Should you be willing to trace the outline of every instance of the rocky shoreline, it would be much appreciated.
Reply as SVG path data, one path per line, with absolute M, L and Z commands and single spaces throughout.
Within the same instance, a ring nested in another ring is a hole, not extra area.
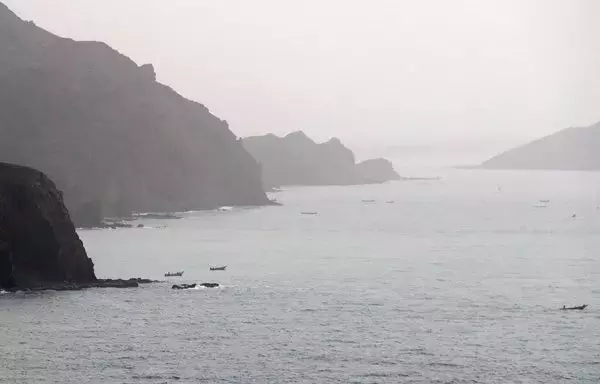
M 83 283 L 72 283 L 68 282 L 47 284 L 48 285 L 40 285 L 36 287 L 22 288 L 15 287 L 5 290 L 8 292 L 33 292 L 53 290 L 54 291 L 74 291 L 93 288 L 136 288 L 143 284 L 160 283 L 160 281 L 140 278 L 132 278 L 128 279 L 99 279 L 95 282 Z

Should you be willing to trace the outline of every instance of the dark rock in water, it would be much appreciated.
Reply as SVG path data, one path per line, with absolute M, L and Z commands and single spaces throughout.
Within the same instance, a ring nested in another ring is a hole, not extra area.
M 374 159 L 356 165 L 354 153 L 342 144 L 339 139 L 334 138 L 324 143 L 316 143 L 299 130 L 284 137 L 279 137 L 272 134 L 245 138 L 243 142 L 244 147 L 257 159 L 262 169 L 263 187 L 268 191 L 287 185 L 345 185 L 378 183 L 398 179 L 398 175 L 393 169 L 392 163 L 384 159 Z
M 190 289 L 195 288 L 198 286 L 209 288 L 214 288 L 219 287 L 219 283 L 203 283 L 199 284 L 176 284 L 172 286 L 172 289 L 179 289 L 177 290 L 186 289 Z
M 93 288 L 135 288 L 142 284 L 158 283 L 158 281 L 148 279 L 134 278 L 129 279 L 98 279 L 94 282 L 86 283 L 76 283 L 66 281 L 58 283 L 47 283 L 43 285 L 29 288 L 21 288 L 13 287 L 7 291 L 43 291 L 48 290 L 65 291 L 79 290 Z
M 186 210 L 214 209 L 223 206 L 252 206 L 269 204 L 262 188 L 259 165 L 243 147 L 225 121 L 214 115 L 203 105 L 184 98 L 171 88 L 157 82 L 154 67 L 149 64 L 139 66 L 132 60 L 101 42 L 79 41 L 59 37 L 20 19 L 0 2 L 0 146 L 0 160 L 33 167 L 45 172 L 64 192 L 65 203 L 78 227 L 96 227 L 103 217 L 123 217 L 133 212 L 176 212 Z
M 65 284 L 91 284 L 97 282 L 92 261 L 87 255 L 82 243 L 77 234 L 63 202 L 62 193 L 55 187 L 54 183 L 41 172 L 33 169 L 0 162 L 0 289 L 30 289 Z
M 137 228 L 144 228 L 144 224 L 139 224 L 138 223 Z
M 89 227 L 81 226 L 77 228 L 84 229 L 110 229 L 127 228 L 131 228 L 134 226 L 133 225 L 123 221 L 119 221 L 101 220 L 100 223 L 96 223 L 92 225 Z
M 198 285 L 196 284 L 183 284 L 177 285 L 177 284 L 172 286 L 172 289 L 191 289 L 196 287 Z
M 92 286 L 95 287 L 108 287 L 121 288 L 136 287 L 141 284 L 146 284 L 157 283 L 160 281 L 155 280 L 139 278 L 132 278 L 128 279 L 98 279 L 97 283 Z

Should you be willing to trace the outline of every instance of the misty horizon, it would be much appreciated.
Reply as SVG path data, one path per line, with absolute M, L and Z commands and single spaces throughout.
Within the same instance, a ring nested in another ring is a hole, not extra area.
M 151 63 L 156 67 L 158 79 L 183 95 L 206 105 L 214 114 L 228 121 L 233 132 L 240 137 L 270 133 L 281 135 L 300 129 L 319 142 L 335 136 L 352 146 L 411 145 L 458 145 L 465 143 L 489 143 L 505 149 L 568 127 L 590 125 L 599 120 L 600 78 L 597 74 L 600 55 L 594 48 L 600 38 L 600 29 L 591 17 L 600 7 L 595 1 L 496 1 L 480 2 L 465 0 L 450 4 L 437 1 L 415 3 L 380 1 L 368 6 L 352 2 L 285 4 L 269 0 L 248 4 L 241 2 L 204 2 L 178 1 L 176 6 L 165 2 L 119 2 L 23 1 L 7 0 L 3 1 L 21 17 L 65 38 L 103 41 L 140 64 Z

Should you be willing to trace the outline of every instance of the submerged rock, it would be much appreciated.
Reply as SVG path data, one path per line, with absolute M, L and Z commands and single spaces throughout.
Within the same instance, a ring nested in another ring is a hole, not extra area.
M 172 286 L 172 289 L 191 289 L 196 287 L 198 285 L 196 284 L 182 284 L 178 285 L 176 284 Z
M 179 289 L 177 290 L 186 289 L 191 289 L 195 288 L 199 286 L 207 288 L 215 288 L 221 286 L 217 283 L 203 283 L 199 284 L 193 283 L 195 284 L 176 284 L 172 286 L 172 289 Z

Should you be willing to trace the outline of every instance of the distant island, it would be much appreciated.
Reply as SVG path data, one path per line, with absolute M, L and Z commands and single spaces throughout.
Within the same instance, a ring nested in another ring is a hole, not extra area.
M 169 212 L 199 209 L 210 209 L 222 206 L 270 204 L 261 184 L 260 167 L 229 128 L 227 122 L 215 116 L 203 105 L 186 99 L 169 87 L 157 82 L 153 66 L 149 64 L 139 66 L 127 57 L 101 42 L 81 42 L 59 37 L 19 18 L 0 2 L 0 152 L 0 161 L 29 166 L 44 171 L 64 192 L 65 202 L 77 226 L 92 226 L 101 222 L 103 217 L 127 216 L 132 212 Z
M 505 152 L 481 164 L 480 168 L 489 169 L 546 170 L 592 171 L 600 170 L 600 123 L 587 127 L 569 128 Z
M 264 186 L 266 190 L 285 185 L 346 185 L 380 183 L 401 178 L 394 169 L 392 163 L 385 159 L 378 159 L 368 160 L 357 164 L 354 153 L 342 144 L 339 139 L 334 138 L 324 143 L 317 143 L 311 139 L 303 131 L 297 131 L 282 137 L 272 134 L 244 138 L 242 142 L 247 151 L 257 160 L 261 167 Z

